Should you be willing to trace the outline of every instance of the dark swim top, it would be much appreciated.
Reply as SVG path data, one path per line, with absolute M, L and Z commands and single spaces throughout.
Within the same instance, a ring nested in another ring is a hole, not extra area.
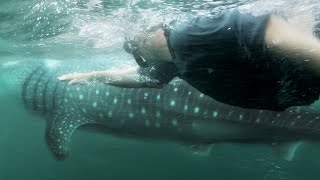
M 211 17 L 194 17 L 190 16 L 183 20 L 175 22 L 171 28 L 166 30 L 166 34 L 168 45 L 174 60 L 173 63 L 160 63 L 154 66 L 142 69 L 142 72 L 156 79 L 161 83 L 167 83 L 177 76 L 185 80 L 191 85 L 203 93 L 221 102 L 228 104 L 245 108 L 274 110 L 281 111 L 289 107 L 294 106 L 308 105 L 318 99 L 320 90 L 319 85 L 320 80 L 306 68 L 305 61 L 290 60 L 286 57 L 281 57 L 271 56 L 268 52 L 264 42 L 265 31 L 270 15 L 254 16 L 247 14 L 242 14 L 237 11 L 227 11 L 217 16 Z

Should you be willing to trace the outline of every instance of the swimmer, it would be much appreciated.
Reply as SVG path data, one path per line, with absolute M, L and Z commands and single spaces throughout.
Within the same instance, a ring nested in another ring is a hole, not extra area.
M 257 16 L 241 13 L 236 10 L 231 11 L 225 11 L 213 17 L 206 17 L 188 16 L 182 20 L 174 20 L 170 26 L 161 25 L 150 29 L 147 34 L 139 35 L 135 38 L 125 42 L 124 49 L 133 56 L 140 67 L 132 69 L 109 70 L 84 73 L 75 73 L 63 75 L 59 79 L 74 84 L 96 81 L 120 87 L 131 88 L 161 88 L 174 78 L 179 77 L 204 94 L 223 103 L 244 108 L 282 111 L 289 107 L 309 105 L 319 98 L 320 86 L 320 42 L 315 36 L 300 31 L 281 17 L 274 14 L 268 14 Z

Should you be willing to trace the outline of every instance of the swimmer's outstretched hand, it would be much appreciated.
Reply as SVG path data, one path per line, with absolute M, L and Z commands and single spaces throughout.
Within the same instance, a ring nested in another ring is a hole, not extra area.
M 92 81 L 100 75 L 96 72 L 90 72 L 88 73 L 75 73 L 63 75 L 59 77 L 58 76 L 58 80 L 63 81 L 69 81 L 69 83 L 67 83 L 71 85 L 78 84 L 86 84 Z
M 88 84 L 89 82 L 102 83 L 112 85 L 119 87 L 125 87 L 130 88 L 135 87 L 139 87 L 143 86 L 140 84 L 145 84 L 145 81 L 142 82 L 140 76 L 137 72 L 137 68 L 128 68 L 125 70 L 120 69 L 116 70 L 108 70 L 96 71 L 85 73 L 74 73 L 63 75 L 57 78 L 61 81 L 69 81 L 69 84 L 73 85 L 74 84 Z

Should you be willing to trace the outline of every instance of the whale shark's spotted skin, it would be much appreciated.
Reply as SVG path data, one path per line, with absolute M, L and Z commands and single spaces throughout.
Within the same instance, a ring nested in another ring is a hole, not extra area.
M 110 133 L 149 137 L 165 138 L 200 144 L 208 144 L 226 140 L 237 141 L 256 140 L 277 139 L 283 135 L 287 138 L 296 140 L 309 135 L 318 136 L 320 128 L 320 114 L 310 107 L 301 109 L 297 108 L 292 108 L 282 112 L 277 112 L 258 110 L 249 110 L 227 105 L 216 101 L 199 92 L 181 80 L 176 80 L 161 89 L 149 89 L 143 88 L 139 89 L 119 88 L 103 84 L 93 83 L 86 85 L 69 85 L 65 82 L 58 82 L 57 77 L 63 74 L 74 72 L 89 71 L 99 69 L 107 69 L 106 62 L 86 62 L 68 61 L 64 62 L 56 61 L 47 61 L 41 62 L 37 61 L 13 66 L 19 66 L 18 70 L 14 71 L 12 77 L 20 79 L 22 99 L 26 107 L 32 110 L 43 113 L 48 118 L 46 133 L 46 139 L 50 149 L 59 160 L 67 157 L 69 140 L 72 134 L 78 127 L 88 124 L 96 124 Z M 228 124 L 227 132 L 222 128 L 220 124 Z

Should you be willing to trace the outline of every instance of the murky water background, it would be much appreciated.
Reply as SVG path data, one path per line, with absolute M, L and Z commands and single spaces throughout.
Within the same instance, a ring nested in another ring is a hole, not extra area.
M 42 118 L 29 113 L 23 107 L 21 103 L 11 96 L 9 91 L 0 87 L 0 179 L 68 180 L 72 179 L 83 180 L 91 179 L 98 180 L 103 179 L 118 180 L 135 179 L 172 180 L 181 179 L 190 180 L 213 179 L 274 179 L 315 180 L 320 178 L 319 170 L 320 164 L 320 145 L 313 143 L 308 143 L 299 149 L 293 162 L 288 162 L 282 159 L 276 148 L 266 145 L 249 145 L 223 144 L 214 146 L 209 156 L 202 156 L 196 155 L 187 147 L 170 143 L 125 139 L 92 132 L 77 131 L 72 140 L 70 158 L 62 162 L 55 161 L 47 149 L 44 139 L 45 122 Z M 315 0 L 301 1 L 297 0 L 269 1 L 259 1 L 231 0 L 225 1 L 203 0 L 189 0 L 185 1 L 163 0 L 58 0 L 51 1 L 34 0 L 0 0 L 0 63 L 17 60 L 46 59 L 68 60 L 77 59 L 81 60 L 96 59 L 100 60 L 108 57 L 110 63 L 133 64 L 132 57 L 124 52 L 119 54 L 122 49 L 123 38 L 127 35 L 133 35 L 143 28 L 156 24 L 163 20 L 167 21 L 187 12 L 199 15 L 210 15 L 225 9 L 238 8 L 242 11 L 247 11 L 257 14 L 274 11 L 286 17 L 300 29 L 311 32 L 317 16 L 319 3 Z

